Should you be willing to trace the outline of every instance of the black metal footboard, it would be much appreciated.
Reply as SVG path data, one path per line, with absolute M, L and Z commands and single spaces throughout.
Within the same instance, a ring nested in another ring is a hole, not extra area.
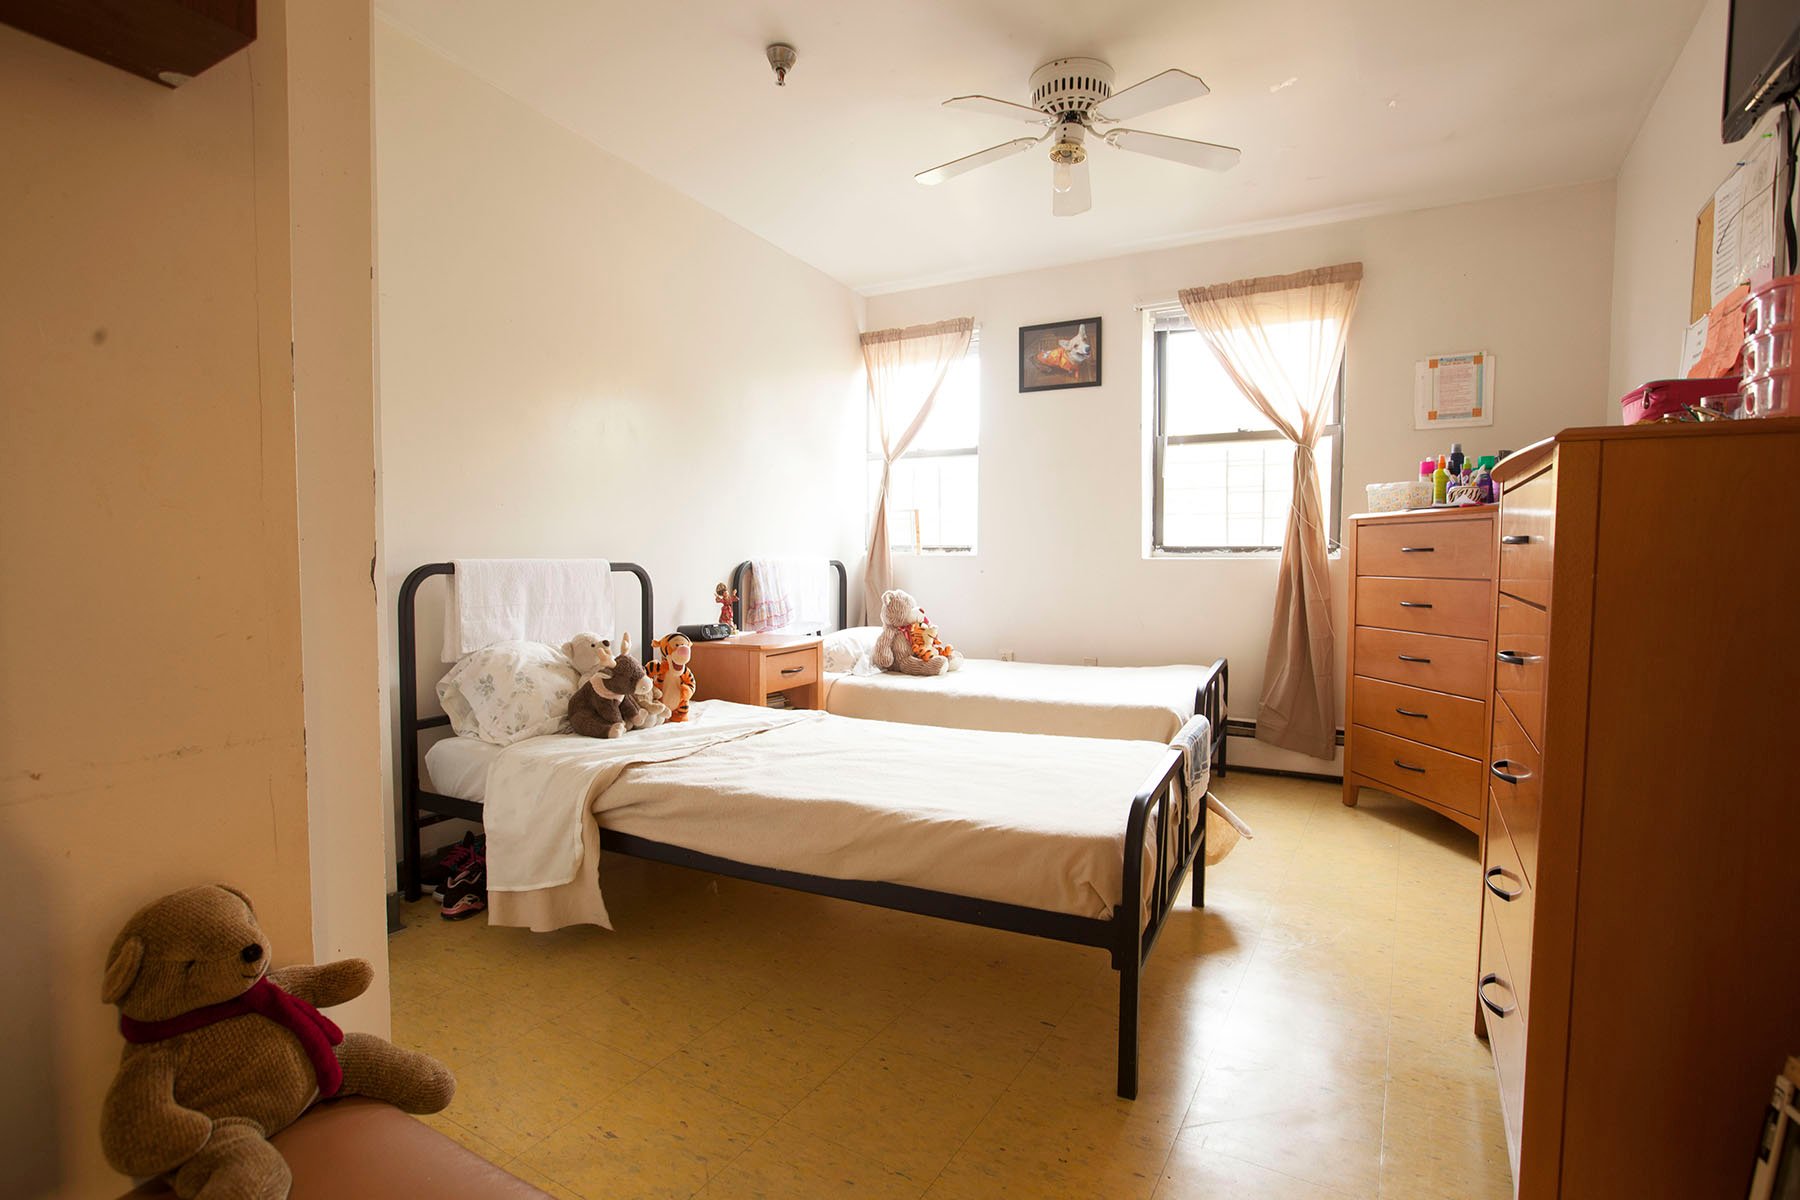
M 1229 673 L 1228 659 L 1220 657 L 1210 666 L 1196 693 L 1195 713 L 1209 719 L 1211 747 L 1210 761 L 1212 771 L 1220 775 L 1227 774 L 1227 745 L 1226 728 L 1228 711 Z
M 1117 1088 L 1120 1097 L 1133 1100 L 1137 1093 L 1140 974 L 1176 902 L 1182 877 L 1191 869 L 1194 907 L 1203 905 L 1205 862 L 1204 795 L 1192 796 L 1186 785 L 1182 750 L 1171 746 L 1148 784 L 1134 796 L 1126 828 L 1122 900 L 1114 916 L 1113 966 L 1119 973 Z M 1147 851 L 1151 878 L 1146 882 Z

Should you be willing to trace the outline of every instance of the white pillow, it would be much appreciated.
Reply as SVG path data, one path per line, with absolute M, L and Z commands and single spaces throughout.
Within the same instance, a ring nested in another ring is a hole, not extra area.
M 835 673 L 846 673 L 852 671 L 859 660 L 871 653 L 882 631 L 878 625 L 845 629 L 825 635 L 822 646 L 824 671 Z
M 568 731 L 568 705 L 579 679 L 578 672 L 560 650 L 543 642 L 505 641 L 465 654 L 437 684 L 437 694 L 456 734 L 503 746 L 531 737 Z

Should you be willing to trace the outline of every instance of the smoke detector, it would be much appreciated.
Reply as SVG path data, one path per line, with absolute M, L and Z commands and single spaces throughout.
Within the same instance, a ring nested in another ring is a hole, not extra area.
M 770 44 L 766 49 L 767 60 L 776 77 L 777 86 L 784 86 L 787 74 L 795 64 L 798 56 L 793 46 L 783 43 Z

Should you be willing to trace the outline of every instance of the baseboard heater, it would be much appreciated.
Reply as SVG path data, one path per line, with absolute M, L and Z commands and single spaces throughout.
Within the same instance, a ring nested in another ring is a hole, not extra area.
M 1256 723 L 1252 720 L 1237 718 L 1227 718 L 1226 723 L 1226 733 L 1228 737 L 1247 738 L 1252 739 L 1256 738 Z M 1335 746 L 1342 748 L 1345 743 L 1345 731 L 1340 727 L 1335 733 Z

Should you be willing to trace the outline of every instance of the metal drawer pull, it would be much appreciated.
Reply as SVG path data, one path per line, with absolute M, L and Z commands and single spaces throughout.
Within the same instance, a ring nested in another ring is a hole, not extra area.
M 1394 765 L 1410 772 L 1419 773 L 1428 773 L 1426 768 L 1406 763 L 1395 758 Z
M 1424 609 L 1430 609 L 1434 607 L 1433 603 L 1425 602 L 1399 601 L 1401 607 Z
M 1508 987 L 1509 992 L 1511 988 L 1494 973 L 1488 973 L 1482 977 L 1478 984 L 1477 991 L 1478 998 L 1483 1006 L 1495 1017 L 1504 1018 L 1516 1010 L 1516 1005 L 1500 1006 L 1487 997 L 1485 990 L 1490 984 L 1500 984 Z
M 1409 546 L 1400 548 L 1402 553 L 1426 553 L 1435 551 L 1435 547 L 1425 546 L 1427 547 L 1414 547 Z
M 1529 544 L 1532 540 L 1530 535 L 1524 534 L 1510 534 L 1501 536 L 1500 541 L 1502 545 L 1512 546 Z
M 1485 873 L 1485 883 L 1489 891 L 1503 901 L 1510 902 L 1517 900 L 1523 893 L 1523 888 L 1509 892 L 1496 885 L 1495 880 L 1496 876 L 1509 877 L 1504 867 L 1492 867 Z
M 1421 712 L 1416 712 L 1400 707 L 1396 707 L 1395 710 L 1397 714 L 1411 718 L 1422 719 L 1428 719 L 1428 714 Z
M 1423 657 L 1404 654 L 1396 655 L 1400 661 L 1421 664 L 1429 664 L 1433 661 L 1428 657 Z
M 1496 656 L 1498 661 L 1510 665 L 1523 665 L 1532 660 L 1531 657 L 1514 651 L 1500 650 Z
M 792 675 L 800 673 L 805 670 L 805 666 L 794 666 L 796 667 L 785 668 L 781 669 L 780 674 L 784 675 Z
M 1505 782 L 1515 785 L 1530 777 L 1532 773 L 1505 759 L 1493 761 L 1490 768 L 1493 775 Z

